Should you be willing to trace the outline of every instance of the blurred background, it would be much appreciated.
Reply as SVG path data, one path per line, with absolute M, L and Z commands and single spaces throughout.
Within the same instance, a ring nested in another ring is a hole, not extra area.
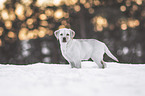
M 145 31 L 145 0 L 0 0 L 0 63 L 7 64 L 29 64 L 37 62 L 56 63 L 66 63 L 65 59 L 62 56 L 59 48 L 59 44 L 53 34 L 54 31 L 60 28 L 70 28 L 76 32 L 75 38 L 92 38 L 97 39 L 104 42 L 109 48 L 114 55 L 123 63 L 145 63 Z M 105 55 L 104 61 L 113 61 Z

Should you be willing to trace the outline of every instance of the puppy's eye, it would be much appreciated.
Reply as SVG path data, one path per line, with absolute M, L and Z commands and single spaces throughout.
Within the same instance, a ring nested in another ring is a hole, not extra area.
M 69 34 L 65 34 L 68 36 L 69 36 Z
M 60 35 L 62 36 L 64 34 L 61 33 Z

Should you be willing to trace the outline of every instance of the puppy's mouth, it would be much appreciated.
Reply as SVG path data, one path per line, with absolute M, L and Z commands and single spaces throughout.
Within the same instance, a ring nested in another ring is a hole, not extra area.
M 62 41 L 62 42 L 66 43 L 67 42 L 65 36 Z

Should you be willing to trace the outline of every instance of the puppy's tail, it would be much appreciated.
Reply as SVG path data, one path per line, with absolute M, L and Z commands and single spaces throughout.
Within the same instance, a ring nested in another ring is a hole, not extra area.
M 118 62 L 120 61 L 109 51 L 108 47 L 104 44 L 105 46 L 104 45 L 105 49 L 105 52 L 109 57 Z

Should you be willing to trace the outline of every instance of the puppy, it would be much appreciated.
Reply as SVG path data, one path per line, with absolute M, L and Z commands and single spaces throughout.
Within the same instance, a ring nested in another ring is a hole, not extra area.
M 118 59 L 112 54 L 104 43 L 94 39 L 73 39 L 75 35 L 75 32 L 73 30 L 65 28 L 57 30 L 54 33 L 56 37 L 59 41 L 62 55 L 63 55 L 66 60 L 70 63 L 72 68 L 81 68 L 81 60 L 87 60 L 91 58 L 98 66 L 100 68 L 104 68 L 106 67 L 106 63 L 103 60 L 103 56 L 105 52 L 110 58 L 111 58 L 118 62 Z

